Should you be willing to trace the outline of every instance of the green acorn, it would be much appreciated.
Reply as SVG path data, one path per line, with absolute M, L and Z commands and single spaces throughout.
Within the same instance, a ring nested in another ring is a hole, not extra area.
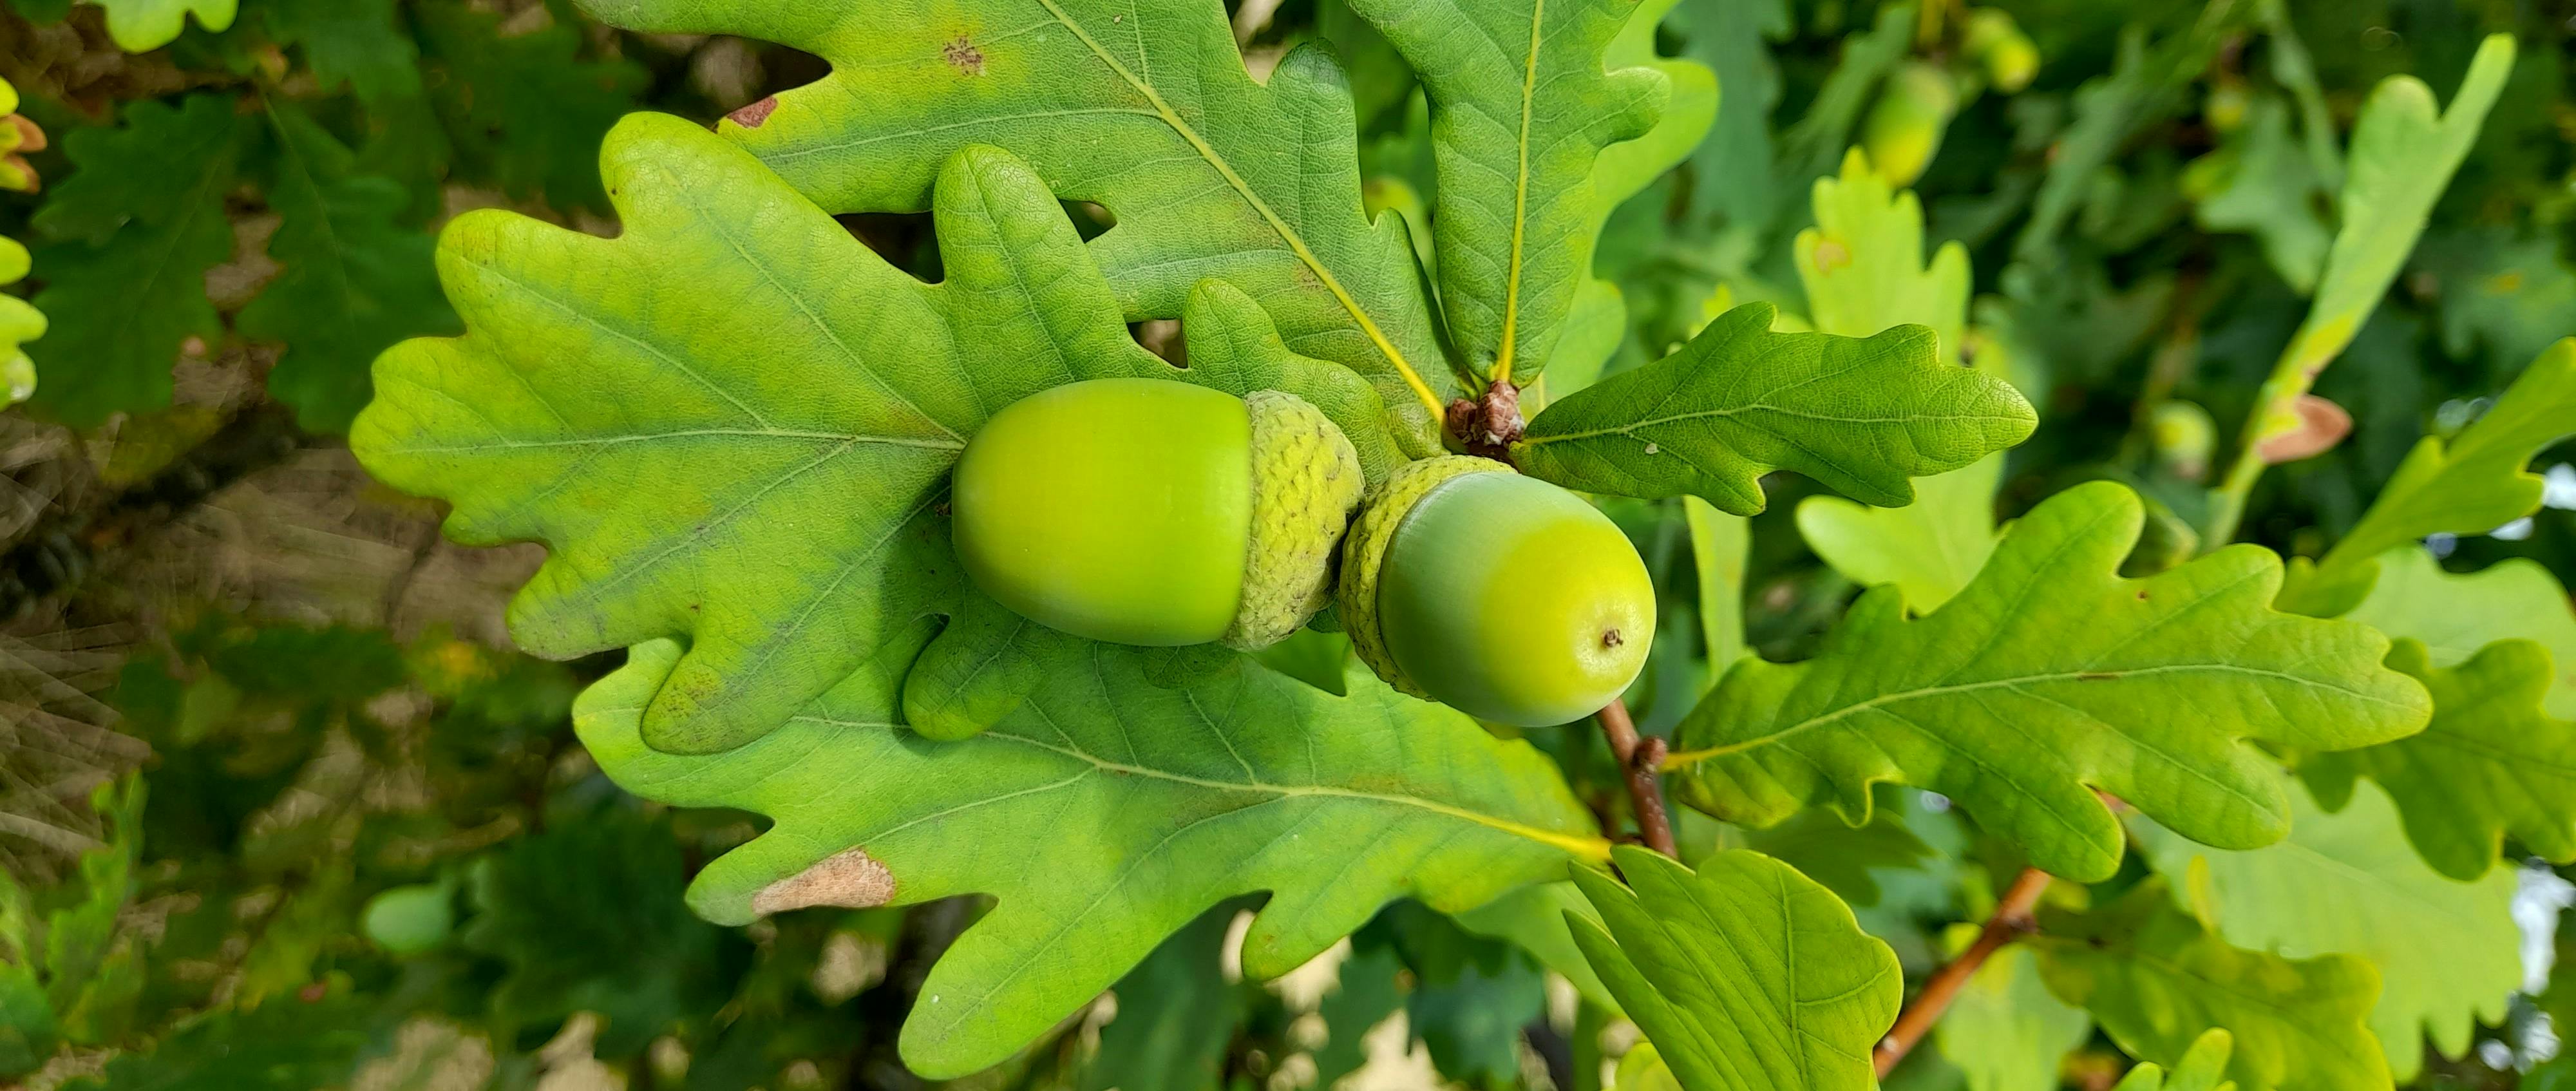
M 2021 29 L 2009 12 L 1994 8 L 1978 8 L 1969 15 L 1962 43 L 1963 52 L 1982 66 L 1990 83 L 2001 93 L 2012 94 L 2026 88 L 2035 76 L 2040 64 L 2040 57 L 2035 44 Z
M 363 906 L 360 931 L 385 951 L 398 955 L 418 954 L 442 944 L 453 929 L 454 913 L 451 887 L 441 882 L 392 887 L 375 895 Z
M 1579 496 L 1484 458 L 1451 456 L 1410 463 L 1391 476 L 1344 544 L 1339 609 L 1356 651 L 1382 678 L 1404 692 L 1441 701 L 1486 721 L 1528 728 L 1566 723 L 1595 712 L 1623 692 L 1643 669 L 1655 627 L 1654 592 L 1642 559 L 1617 526 Z
M 1247 651 L 1288 637 L 1329 601 L 1334 550 L 1366 487 L 1357 454 L 1345 436 L 1316 408 L 1291 394 L 1263 390 L 1241 398 L 1204 387 L 1158 379 L 1102 379 L 1053 387 L 1001 409 L 971 438 L 953 473 L 951 504 L 954 546 L 965 571 L 986 594 L 1023 616 L 1076 636 L 1129 645 L 1174 646 L 1219 642 Z
M 1905 64 L 1891 75 L 1863 123 L 1861 139 L 1871 165 L 1891 186 L 1904 187 L 1918 179 L 1935 156 L 1960 100 L 1953 76 L 1938 65 L 1918 61 Z

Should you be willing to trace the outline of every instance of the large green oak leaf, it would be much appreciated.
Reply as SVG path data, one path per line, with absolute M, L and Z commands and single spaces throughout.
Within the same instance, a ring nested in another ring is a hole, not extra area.
M 1545 369 L 1579 289 L 1587 282 L 1604 196 L 1593 175 L 1603 148 L 1642 136 L 1655 122 L 1672 90 L 1663 72 L 1645 65 L 1610 67 L 1606 62 L 1613 42 L 1641 8 L 1634 0 L 1350 0 L 1351 9 L 1375 25 L 1423 82 L 1429 105 L 1439 204 L 1433 223 L 1443 304 L 1452 339 L 1468 369 L 1495 380 L 1525 384 Z
M 2405 833 L 2433 869 L 2463 882 L 2484 875 L 2499 861 L 2508 834 L 2532 854 L 2560 863 L 2576 861 L 2576 721 L 2551 716 L 2542 705 L 2558 672 L 2547 647 L 2526 639 L 2498 640 L 2456 666 L 2436 667 L 2423 643 L 2401 638 L 2388 659 L 2392 667 L 2421 679 L 2433 697 L 2435 715 L 2422 733 L 2372 747 L 2311 757 L 2300 770 L 2330 804 L 2350 796 L 2355 778 L 2368 777 L 2386 788 L 2402 814 Z
M 2059 493 L 2015 522 L 1975 580 L 1939 608 L 1910 621 L 1895 587 L 1865 592 L 1814 659 L 1791 665 L 1743 659 L 1681 724 L 1676 752 L 1666 761 L 1685 800 L 1726 820 L 1769 826 L 1814 803 L 1829 803 L 1855 824 L 1869 817 L 1871 785 L 1902 782 L 1953 797 L 1986 830 L 2021 845 L 2039 868 L 2076 881 L 2104 881 L 2118 869 L 2124 836 L 2095 789 L 2111 793 L 2192 840 L 2227 848 L 2257 848 L 2285 835 L 2291 814 L 2275 761 L 2248 740 L 2314 751 L 2353 749 L 2421 731 L 2431 707 L 2422 685 L 2382 665 L 2388 639 L 2365 625 L 2282 614 L 2270 606 L 2283 574 L 2277 557 L 2260 547 L 2233 546 L 2143 581 L 2117 576 L 2144 523 L 2138 496 L 2117 483 L 2093 482 Z
M 1130 320 L 1179 317 L 1188 292 L 1202 278 L 1221 276 L 1263 303 L 1297 353 L 1347 365 L 1372 380 L 1417 455 L 1435 451 L 1439 416 L 1457 386 L 1441 350 L 1407 234 L 1399 218 L 1367 219 L 1361 206 L 1355 119 L 1347 81 L 1325 47 L 1310 44 L 1283 57 L 1264 84 L 1247 72 L 1221 5 L 1208 0 L 888 0 L 863 4 L 784 3 L 777 0 L 580 0 L 579 6 L 606 22 L 643 32 L 732 34 L 781 43 L 820 56 L 834 68 L 827 78 L 739 111 L 718 128 L 832 213 L 917 211 L 929 207 L 940 166 L 960 147 L 980 143 L 1005 148 L 1028 163 L 1058 197 L 1101 204 L 1117 224 L 1090 244 Z
M 1728 513 L 1753 514 L 1766 505 L 1758 479 L 1776 468 L 1796 471 L 1863 502 L 1894 507 L 1914 499 L 1909 479 L 1955 470 L 2028 437 L 2037 422 L 2030 405 L 2005 382 L 1939 361 L 1937 336 L 1924 326 L 1901 325 L 1865 339 L 1772 331 L 1774 307 L 1756 302 L 1727 311 L 1672 355 L 1564 396 L 1542 411 L 1511 450 L 1524 472 L 1571 488 L 1649 498 L 1696 494 Z
M 2032 939 L 2046 982 L 2062 999 L 2086 1008 L 2123 1052 L 2182 1071 L 2211 1067 L 2209 1031 L 2228 1031 L 2234 1048 L 2224 1061 L 2227 1076 L 2243 1087 L 2293 1091 L 2383 1091 L 2393 1086 L 2389 1069 L 2365 1021 L 2379 992 L 2379 976 L 2367 961 L 2335 953 L 2300 960 L 2231 946 L 2192 916 L 2173 906 L 2165 882 L 2143 882 L 2114 902 L 2081 916 L 2042 914 L 2040 935 Z
M 911 620 L 948 609 L 960 586 L 939 511 L 949 467 L 985 415 L 1037 389 L 1083 378 L 1172 372 L 1134 342 L 1061 207 L 1026 169 L 991 148 L 963 151 L 942 174 L 937 225 L 947 280 L 930 286 L 888 265 L 746 153 L 680 119 L 642 114 L 621 124 L 606 143 L 602 167 L 625 231 L 610 241 L 501 212 L 471 213 L 449 226 L 438 251 L 441 276 L 469 335 L 399 344 L 376 363 L 377 398 L 353 426 L 352 448 L 382 481 L 454 504 L 446 531 L 465 544 L 542 541 L 552 555 L 510 607 L 513 636 L 532 653 L 565 658 L 671 637 L 689 649 L 650 704 L 643 732 L 664 748 L 701 752 L 738 744 L 782 722 L 891 643 L 916 639 Z
M 1304 964 L 1400 895 L 1455 913 L 1564 872 L 1570 860 L 1606 860 L 1608 849 L 1547 758 L 1525 743 L 1496 741 L 1463 715 L 1399 695 L 1359 669 L 1340 698 L 1245 661 L 1172 690 L 1145 679 L 1146 652 L 1097 644 L 1056 644 L 1039 651 L 1038 686 L 998 724 L 964 742 L 932 742 L 899 725 L 893 714 L 907 658 L 888 653 L 764 738 L 719 755 L 674 755 L 645 745 L 638 718 L 680 660 L 676 644 L 658 640 L 635 649 L 628 666 L 588 691 L 576 707 L 576 728 L 605 773 L 631 792 L 678 806 L 748 809 L 774 821 L 764 834 L 709 863 L 689 886 L 688 902 L 704 916 L 724 924 L 807 905 L 911 904 L 964 894 L 994 895 L 995 906 L 952 945 L 924 981 L 901 1041 L 906 1062 L 929 1078 L 961 1075 L 1000 1061 L 1085 1004 L 1206 908 L 1236 894 L 1270 892 L 1242 945 L 1245 973 L 1264 979 Z
M 2512 871 L 2493 871 L 2473 882 L 2456 881 L 2434 871 L 2408 847 L 2388 793 L 2365 785 L 2336 813 L 2319 808 L 2302 790 L 2291 792 L 2296 817 L 2288 838 L 2260 849 L 2232 853 L 2195 845 L 2143 819 L 2133 824 L 2147 859 L 2190 901 L 2190 907 L 2231 944 L 2294 958 L 2340 953 L 2363 959 L 2378 969 L 2383 987 L 2368 1022 L 2399 1082 L 2411 1082 L 2422 1070 L 2427 1036 L 2444 1056 L 2456 1058 L 2467 1052 L 2476 1022 L 2501 1025 L 2509 998 L 2522 986 L 2521 934 L 2511 911 L 2518 883 Z
M 1613 853 L 1626 885 L 1590 868 L 1577 868 L 1574 878 L 1601 918 L 1566 912 L 1576 942 L 1684 1088 L 1699 1091 L 1861 1091 L 1875 1087 L 1871 1049 L 1895 1020 L 1903 990 L 1901 968 L 1888 945 L 1862 932 L 1849 907 L 1824 887 L 1777 860 L 1749 850 L 1722 851 L 1704 860 L 1696 871 L 1660 854 L 1625 845 Z

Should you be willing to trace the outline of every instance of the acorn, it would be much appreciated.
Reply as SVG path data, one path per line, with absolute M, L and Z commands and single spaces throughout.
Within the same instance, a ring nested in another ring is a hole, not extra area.
M 1060 631 L 1104 642 L 1163 647 L 1219 642 L 1245 651 L 1266 647 L 1293 633 L 1330 601 L 1334 550 L 1365 490 L 1362 467 L 1350 442 L 1317 408 L 1291 394 L 1261 390 L 1243 397 L 1177 381 L 1140 378 L 1089 380 L 1050 388 L 1002 408 L 970 439 L 953 472 L 951 502 L 954 550 L 974 584 L 1010 610 Z
M 1995 8 L 1978 8 L 1969 15 L 1962 43 L 1963 52 L 1982 66 L 1988 80 L 1995 89 L 2005 94 L 2013 94 L 2027 87 L 2041 64 L 2036 44 L 2023 32 L 2009 12 Z
M 1960 103 L 1953 77 L 1938 65 L 1919 61 L 1906 63 L 1890 76 L 1862 125 L 1862 144 L 1874 169 L 1893 187 L 1906 187 L 1920 177 L 1936 154 L 1948 126 Z
M 1488 722 L 1527 728 L 1563 724 L 1594 713 L 1622 693 L 1644 667 L 1655 626 L 1654 591 L 1642 558 L 1618 527 L 1583 498 L 1484 458 L 1449 456 L 1409 463 L 1392 474 L 1344 542 L 1338 612 L 1358 654 L 1379 676 L 1401 691 L 1445 703 Z
M 413 955 L 442 945 L 454 927 L 453 889 L 442 882 L 391 887 L 370 898 L 361 912 L 361 932 L 381 948 L 396 955 Z

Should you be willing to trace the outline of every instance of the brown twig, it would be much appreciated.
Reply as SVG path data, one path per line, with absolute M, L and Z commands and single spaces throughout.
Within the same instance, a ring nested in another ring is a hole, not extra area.
M 1985 961 L 2004 946 L 2035 929 L 2034 910 L 2051 877 L 2037 868 L 2025 868 L 2013 881 L 1971 945 L 1961 955 L 1932 974 L 1873 1052 L 1877 1074 L 1883 1079 L 1938 1022 L 1961 989 Z
M 1677 849 L 1659 783 L 1659 768 L 1666 754 L 1666 744 L 1659 738 L 1640 738 L 1623 700 L 1615 698 L 1596 715 L 1625 778 L 1642 838 L 1649 849 L 1678 858 Z

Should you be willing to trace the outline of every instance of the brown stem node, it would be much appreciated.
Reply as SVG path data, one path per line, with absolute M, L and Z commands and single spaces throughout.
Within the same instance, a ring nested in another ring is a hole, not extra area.
M 1622 700 L 1615 698 L 1596 715 L 1615 759 L 1621 768 L 1644 843 L 1655 851 L 1678 859 L 1678 852 L 1659 782 L 1659 769 L 1668 749 L 1662 738 L 1641 738 Z

